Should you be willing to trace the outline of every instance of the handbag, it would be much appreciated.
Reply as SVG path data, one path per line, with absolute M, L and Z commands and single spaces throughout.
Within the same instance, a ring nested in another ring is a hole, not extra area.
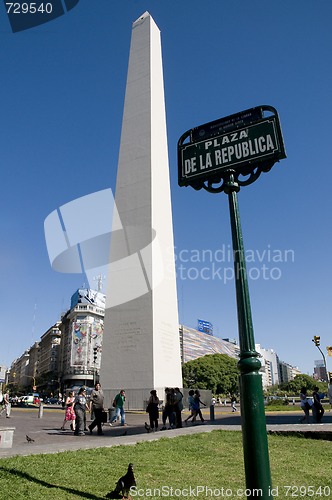
M 102 413 L 102 417 L 101 419 L 102 423 L 107 423 L 108 418 L 107 411 L 103 410 Z

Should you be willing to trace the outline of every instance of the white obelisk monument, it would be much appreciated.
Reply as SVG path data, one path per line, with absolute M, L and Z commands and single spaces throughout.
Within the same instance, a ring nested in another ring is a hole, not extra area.
M 156 389 L 162 397 L 165 386 L 182 387 L 182 382 L 173 236 L 163 79 L 160 31 L 147 11 L 133 23 L 122 128 L 115 198 L 114 222 L 111 243 L 110 261 L 107 281 L 104 335 L 100 379 L 104 390 L 114 390 L 125 389 L 131 405 L 148 398 L 150 389 Z

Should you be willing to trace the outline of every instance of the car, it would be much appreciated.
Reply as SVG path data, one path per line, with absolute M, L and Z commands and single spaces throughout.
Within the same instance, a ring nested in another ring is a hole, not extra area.
M 63 403 L 57 398 L 51 397 L 50 398 L 46 398 L 44 402 L 46 403 L 44 404 L 59 404 Z
M 29 405 L 39 405 L 42 400 L 39 396 L 39 394 L 37 393 L 29 393 L 29 394 L 20 398 L 20 404 L 24 406 Z

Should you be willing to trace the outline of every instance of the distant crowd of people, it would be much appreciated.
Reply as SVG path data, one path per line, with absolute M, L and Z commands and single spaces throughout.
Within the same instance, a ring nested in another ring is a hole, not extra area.
M 178 428 L 182 428 L 183 424 L 182 419 L 182 412 L 184 408 L 183 394 L 178 387 L 173 388 L 167 387 L 165 390 L 165 397 L 163 407 L 161 410 L 162 424 L 161 430 Z M 205 421 L 201 409 L 201 405 L 208 406 L 201 400 L 201 396 L 199 390 L 189 390 L 188 405 L 191 414 L 183 421 L 187 425 L 190 420 L 194 425 L 198 417 L 203 424 Z M 151 390 L 146 411 L 149 415 L 149 426 L 146 422 L 146 431 L 157 431 L 159 423 L 159 408 L 161 404 L 157 394 L 156 390 Z M 216 399 L 212 397 L 211 405 L 216 405 Z
M 102 425 L 108 421 L 108 413 L 104 406 L 104 396 L 100 382 L 97 382 L 88 400 L 85 387 L 81 387 L 76 397 L 74 391 L 70 391 L 64 399 L 65 413 L 64 420 L 60 430 L 65 430 L 68 422 L 71 429 L 76 436 L 82 436 L 89 432 L 92 434 L 94 428 L 97 428 L 97 435 L 103 435 Z M 146 411 L 149 417 L 149 423 L 145 423 L 147 431 L 157 431 L 159 427 L 159 417 L 161 412 L 162 425 L 160 429 L 163 430 L 182 427 L 182 412 L 184 407 L 183 398 L 183 394 L 178 387 L 172 388 L 167 387 L 165 390 L 165 397 L 163 401 L 159 400 L 156 390 L 151 390 L 147 405 Z M 186 425 L 191 420 L 193 424 L 199 418 L 202 423 L 205 422 L 201 410 L 201 406 L 207 406 L 201 399 L 199 390 L 189 390 L 188 403 L 190 414 L 184 421 Z M 112 402 L 113 408 L 112 417 L 108 423 L 111 427 L 118 419 L 122 422 L 120 425 L 125 426 L 125 401 L 126 399 L 125 390 L 121 389 Z M 92 421 L 90 425 L 86 424 L 86 412 L 90 412 Z
M 174 388 L 166 387 L 164 405 L 162 412 L 162 425 L 161 430 L 166 430 L 167 420 L 170 429 L 182 427 L 182 420 L 181 413 L 183 409 L 183 394 L 178 387 Z M 160 402 L 155 390 L 150 391 L 150 396 L 146 410 L 149 415 L 150 427 L 151 431 L 156 431 L 158 429 L 159 409 Z
M 102 425 L 107 422 L 108 416 L 106 409 L 104 407 L 104 396 L 100 382 L 97 382 L 90 395 L 89 401 L 88 401 L 85 387 L 81 387 L 76 397 L 73 391 L 69 392 L 65 402 L 65 418 L 61 430 L 65 430 L 66 422 L 70 422 L 70 428 L 74 431 L 74 435 L 79 436 L 83 436 L 89 431 L 91 435 L 94 428 L 97 427 L 97 434 L 103 436 Z M 124 410 L 125 396 L 125 391 L 121 390 L 116 396 L 113 402 L 113 406 L 115 410 L 114 415 L 108 425 L 111 425 L 121 415 L 121 425 L 125 426 L 125 414 Z M 87 426 L 86 421 L 86 411 L 90 412 L 92 419 L 91 424 Z
M 88 432 L 92 433 L 94 428 L 97 427 L 97 435 L 103 435 L 102 425 L 107 422 L 108 416 L 106 409 L 104 407 L 104 396 L 100 382 L 96 382 L 88 400 L 87 395 L 87 391 L 85 387 L 80 388 L 77 395 L 72 391 L 69 392 L 67 397 L 63 399 L 65 410 L 65 415 L 61 430 L 65 430 L 67 421 L 70 425 L 70 428 L 76 436 L 84 436 Z M 121 390 L 114 399 L 113 404 L 115 410 L 114 415 L 109 424 L 110 425 L 116 420 L 119 415 L 121 416 L 121 425 L 125 425 L 125 415 L 124 411 L 125 391 Z M 87 427 L 87 419 L 86 414 L 88 411 L 91 415 L 91 423 Z

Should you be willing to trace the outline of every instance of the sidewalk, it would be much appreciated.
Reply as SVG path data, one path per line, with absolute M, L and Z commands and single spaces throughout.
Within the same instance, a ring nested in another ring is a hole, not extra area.
M 103 427 L 104 436 L 98 436 L 95 429 L 92 435 L 88 432 L 83 436 L 74 436 L 69 429 L 64 431 L 60 430 L 64 417 L 64 411 L 59 408 L 44 408 L 43 418 L 38 418 L 38 408 L 31 409 L 13 408 L 10 419 L 0 418 L 0 426 L 15 428 L 12 448 L 0 448 L 0 458 L 22 455 L 43 454 L 122 445 L 129 445 L 148 440 L 154 440 L 164 437 L 171 438 L 177 436 L 211 431 L 219 429 L 226 430 L 241 431 L 241 418 L 239 413 L 233 413 L 229 410 L 216 411 L 216 419 L 211 423 L 208 419 L 205 424 L 189 425 L 179 429 L 160 431 L 147 433 L 144 427 L 144 423 L 147 419 L 147 414 L 143 412 L 126 412 L 126 419 L 127 427 L 117 425 L 110 427 L 107 423 Z M 323 424 L 298 424 L 301 413 L 281 413 L 267 414 L 267 429 L 269 433 L 299 433 L 312 438 L 332 440 L 332 413 L 325 412 Z M 27 442 L 26 435 L 33 439 L 31 443 Z M 203 417 L 208 418 L 208 411 Z

